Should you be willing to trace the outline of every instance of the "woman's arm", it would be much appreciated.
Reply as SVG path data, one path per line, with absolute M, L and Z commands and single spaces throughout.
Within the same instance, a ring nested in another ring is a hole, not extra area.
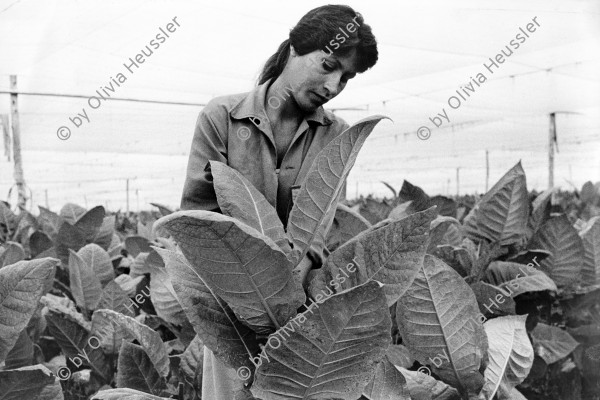
M 220 212 L 214 189 L 208 161 L 215 160 L 227 164 L 227 149 L 226 145 L 227 131 L 227 111 L 224 107 L 215 105 L 211 100 L 198 115 L 187 167 L 187 172 L 180 206 L 182 210 L 196 209 Z

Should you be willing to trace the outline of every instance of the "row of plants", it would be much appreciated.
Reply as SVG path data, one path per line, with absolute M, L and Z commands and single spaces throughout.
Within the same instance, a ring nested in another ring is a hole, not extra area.
M 351 205 L 338 202 L 343 185 L 365 140 L 382 117 L 370 117 L 349 128 L 324 148 L 313 163 L 284 228 L 271 204 L 242 175 L 220 162 L 209 163 L 221 214 L 197 210 L 175 211 L 159 205 L 160 218 L 151 212 L 133 218 L 107 214 L 102 206 L 87 210 L 69 203 L 56 213 L 41 207 L 39 217 L 22 211 L 16 216 L 6 204 L 0 203 L 0 228 L 4 244 L 0 249 L 0 397 L 7 399 L 201 399 L 203 347 L 209 348 L 218 360 L 236 371 L 239 379 L 234 399 L 524 399 L 598 399 L 600 347 L 600 200 L 599 185 L 586 184 L 578 196 L 564 201 L 554 192 L 529 193 L 521 163 L 514 166 L 480 199 L 433 197 L 406 181 L 390 200 L 363 199 Z M 326 254 L 323 264 L 303 279 L 298 267 L 311 248 Z

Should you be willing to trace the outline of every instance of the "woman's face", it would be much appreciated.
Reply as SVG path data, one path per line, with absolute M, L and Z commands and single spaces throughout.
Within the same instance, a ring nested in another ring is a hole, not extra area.
M 346 56 L 336 55 L 336 53 L 317 50 L 301 56 L 297 55 L 292 47 L 290 57 L 286 66 L 284 74 L 285 78 L 284 87 L 289 91 L 300 108 L 306 112 L 311 112 L 335 97 L 345 88 L 347 82 L 356 75 L 356 50 L 352 49 Z

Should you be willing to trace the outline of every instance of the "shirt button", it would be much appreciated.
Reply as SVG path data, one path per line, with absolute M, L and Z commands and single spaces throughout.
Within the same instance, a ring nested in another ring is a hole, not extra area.
M 262 123 L 261 120 L 255 117 L 249 117 L 250 120 L 255 126 L 260 127 Z

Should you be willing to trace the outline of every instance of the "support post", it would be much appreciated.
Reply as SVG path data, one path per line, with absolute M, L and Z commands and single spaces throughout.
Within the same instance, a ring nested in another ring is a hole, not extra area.
M 460 167 L 457 167 L 456 170 L 456 195 L 458 200 L 459 192 L 459 185 L 460 187 L 459 178 L 459 173 Z
M 18 105 L 17 82 L 17 75 L 10 75 L 10 91 L 11 125 L 13 148 L 14 170 L 14 178 L 16 183 L 18 194 L 18 200 L 17 205 L 19 209 L 26 209 L 27 196 L 25 188 L 24 172 L 22 165 L 19 118 Z
M 489 185 L 489 152 L 486 148 L 486 180 L 485 189 L 486 193 L 487 193 Z
M 129 179 L 126 179 L 126 215 L 128 218 L 129 214 L 130 207 L 129 198 Z
M 549 175 L 548 188 L 551 189 L 554 185 L 554 145 L 556 141 L 556 132 L 555 113 L 550 113 L 549 141 L 548 152 L 549 166 Z

